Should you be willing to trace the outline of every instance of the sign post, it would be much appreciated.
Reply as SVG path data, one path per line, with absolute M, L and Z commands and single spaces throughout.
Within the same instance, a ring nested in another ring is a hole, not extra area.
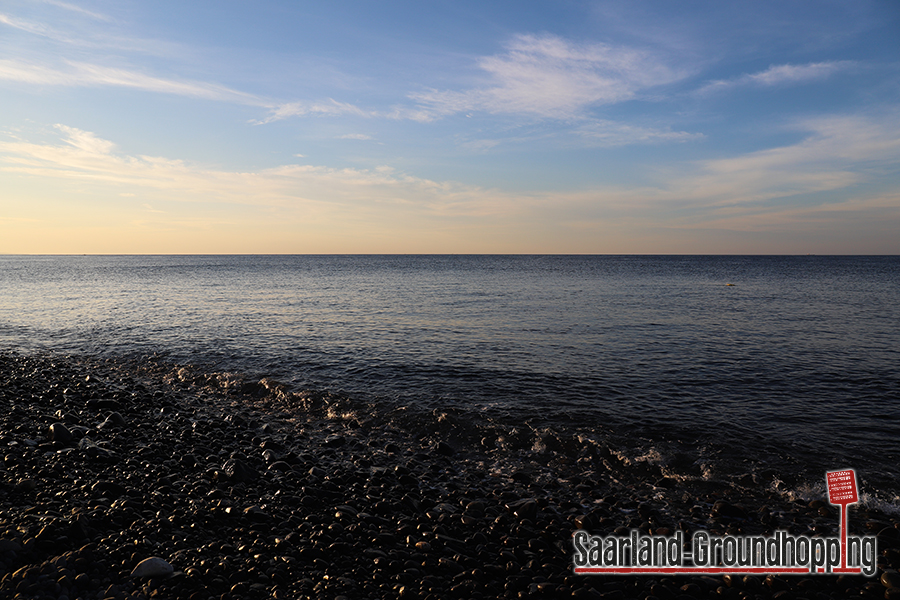
M 852 468 L 839 471 L 826 472 L 826 480 L 830 504 L 841 506 L 841 522 L 840 526 L 841 544 L 841 569 L 847 569 L 847 505 L 858 502 L 858 495 L 855 472 Z

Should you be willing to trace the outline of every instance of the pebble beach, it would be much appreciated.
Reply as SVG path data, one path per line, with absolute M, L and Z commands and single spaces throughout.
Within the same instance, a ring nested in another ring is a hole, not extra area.
M 824 499 L 792 499 L 766 491 L 671 478 L 649 465 L 622 464 L 612 452 L 561 443 L 511 456 L 485 440 L 465 443 L 452 434 L 452 419 L 435 419 L 431 428 L 405 428 L 401 420 L 370 413 L 348 397 L 294 389 L 270 380 L 255 380 L 147 359 L 118 360 L 0 353 L 0 426 L 0 598 L 105 599 L 184 598 L 194 600 L 214 598 L 570 598 L 589 599 L 900 598 L 900 518 L 860 506 L 849 511 L 849 531 L 878 536 L 878 568 L 875 576 L 586 576 L 573 573 L 572 533 L 581 527 L 601 536 L 636 529 L 655 536 L 703 529 L 713 534 L 761 535 L 779 528 L 803 535 L 836 535 L 837 511 Z

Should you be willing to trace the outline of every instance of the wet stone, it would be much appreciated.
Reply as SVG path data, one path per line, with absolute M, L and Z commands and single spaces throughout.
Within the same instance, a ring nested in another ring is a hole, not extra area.
M 273 518 L 271 515 L 258 506 L 253 505 L 244 509 L 243 512 L 244 516 L 257 523 L 264 523 L 269 521 Z
M 536 517 L 538 510 L 538 504 L 532 499 L 523 499 L 507 504 L 507 507 L 513 514 L 521 519 L 528 519 L 532 520 Z
M 49 431 L 50 439 L 53 441 L 61 444 L 65 444 L 73 440 L 73 433 L 61 422 L 51 424 Z
M 880 577 L 880 581 L 884 587 L 891 589 L 900 588 L 900 572 L 892 569 L 884 571 Z
M 444 441 L 439 441 L 436 445 L 434 449 L 437 454 L 445 456 L 452 456 L 456 454 L 456 450 Z
M 269 465 L 268 470 L 275 472 L 287 472 L 292 470 L 293 468 L 290 464 L 282 460 L 273 462 Z
M 119 402 L 113 399 L 90 399 L 85 402 L 85 407 L 90 410 L 112 410 L 116 411 L 121 409 Z
M 772 575 L 768 575 L 765 579 L 764 583 L 774 592 L 790 589 L 790 585 L 787 581 L 779 577 Z
M 131 576 L 137 578 L 146 578 L 144 579 L 166 577 L 173 573 L 174 569 L 171 564 L 159 557 L 150 557 L 140 562 L 131 572 Z
M 222 472 L 231 482 L 245 482 L 255 480 L 258 476 L 258 472 L 245 461 L 237 458 L 232 458 L 223 463 Z
M 900 547 L 900 529 L 893 527 L 884 527 L 879 530 L 877 534 L 877 543 L 879 550 Z
M 105 429 L 113 427 L 123 427 L 126 425 L 126 421 L 124 417 L 118 412 L 111 412 L 106 418 L 98 427 L 100 429 Z
M 14 486 L 13 491 L 15 493 L 25 493 L 33 491 L 37 488 L 37 480 L 29 478 L 21 480 Z
M 531 475 L 526 472 L 522 471 L 517 471 L 512 474 L 512 479 L 518 483 L 527 484 L 531 482 Z
M 124 496 L 127 491 L 125 487 L 117 483 L 108 481 L 98 481 L 91 486 L 91 490 L 94 495 L 115 499 Z
M 335 434 L 329 436 L 323 441 L 322 446 L 328 448 L 335 448 L 343 446 L 346 442 L 346 437 L 339 435 Z
M 739 506 L 735 505 L 723 500 L 721 500 L 714 503 L 712 511 L 713 515 L 723 517 L 744 519 L 748 518 L 747 512 Z
M 576 526 L 581 529 L 592 531 L 597 529 L 605 516 L 605 511 L 596 510 L 584 515 L 576 516 L 574 520 Z

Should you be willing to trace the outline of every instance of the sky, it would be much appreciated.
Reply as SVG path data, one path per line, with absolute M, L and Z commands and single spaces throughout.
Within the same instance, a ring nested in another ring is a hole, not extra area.
M 795 254 L 900 254 L 900 3 L 895 0 L 626 1 L 428 0 L 407 1 L 5 0 L 0 4 L 0 254 L 386 253 Z

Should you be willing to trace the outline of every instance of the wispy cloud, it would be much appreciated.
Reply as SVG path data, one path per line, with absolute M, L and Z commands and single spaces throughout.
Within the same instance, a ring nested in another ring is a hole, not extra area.
M 679 131 L 674 131 L 670 129 L 646 127 L 603 120 L 592 120 L 587 123 L 578 127 L 574 132 L 592 146 L 610 147 L 644 143 L 675 142 L 684 142 L 703 138 L 704 134 Z
M 115 144 L 110 141 L 97 138 L 93 133 L 62 125 L 55 126 L 66 135 L 64 141 L 71 146 L 87 154 L 110 154 L 115 148 Z
M 124 36 L 117 28 L 105 25 L 85 24 L 74 26 L 69 15 L 61 22 L 65 23 L 62 29 L 45 24 L 22 19 L 0 12 L 0 24 L 61 44 L 52 52 L 56 55 L 69 56 L 73 49 L 80 51 L 103 51 L 107 54 L 111 49 L 125 55 L 140 55 L 165 58 L 172 60 L 183 60 L 185 55 L 192 52 L 192 48 L 181 43 L 157 38 L 144 38 L 128 34 Z M 113 20 L 101 14 L 88 11 L 67 3 L 47 1 L 47 3 L 86 15 L 98 21 L 109 22 Z
M 880 118 L 860 116 L 831 116 L 800 120 L 793 128 L 808 133 L 800 143 L 751 153 L 737 157 L 709 160 L 698 164 L 698 171 L 691 177 L 675 179 L 674 187 L 683 198 L 705 204 L 711 201 L 717 205 L 757 202 L 818 192 L 843 189 L 868 178 L 878 170 L 900 162 L 900 122 L 895 115 Z
M 43 35 L 45 27 L 40 27 L 26 21 L 23 21 L 19 19 L 15 19 L 0 12 L 0 23 L 31 33 L 35 33 L 39 35 Z
M 370 136 L 365 134 L 346 134 L 338 137 L 341 139 L 364 140 L 369 140 L 374 139 Z
M 375 111 L 366 111 L 354 105 L 329 98 L 320 102 L 294 102 L 278 104 L 271 107 L 269 116 L 261 120 L 253 121 L 257 124 L 265 124 L 295 116 L 306 116 L 310 115 L 327 116 L 350 115 L 365 117 L 378 116 Z
M 732 79 L 711 81 L 697 90 L 697 94 L 703 95 L 743 86 L 770 87 L 785 85 L 799 84 L 823 80 L 838 72 L 848 70 L 858 65 L 855 61 L 831 61 L 798 65 L 789 64 L 773 66 L 764 71 L 751 74 L 746 74 Z
M 796 232 L 805 231 L 820 233 L 823 227 L 830 225 L 839 230 L 844 229 L 857 230 L 856 223 L 869 224 L 861 230 L 876 230 L 893 227 L 900 223 L 900 194 L 889 194 L 860 198 L 854 198 L 828 203 L 816 203 L 809 205 L 800 205 L 792 204 L 756 207 L 752 209 L 734 210 L 720 210 L 710 214 L 700 223 L 671 223 L 673 227 L 694 228 L 698 226 L 733 231 L 774 233 L 788 231 Z
M 0 23 L 31 34 L 49 37 L 55 37 L 57 36 L 52 29 L 44 25 L 33 23 L 12 17 L 6 14 L 0 13 Z
M 268 123 L 294 116 L 335 116 L 348 114 L 362 116 L 376 116 L 373 111 L 368 112 L 350 104 L 331 99 L 315 102 L 279 102 L 215 83 L 162 77 L 133 68 L 112 67 L 94 63 L 65 60 L 53 64 L 9 58 L 0 60 L 0 79 L 34 85 L 95 87 L 99 86 L 122 87 L 209 100 L 229 102 L 269 109 L 268 117 L 251 122 L 258 124 Z M 43 24 L 31 22 L 0 13 L 0 24 L 15 28 L 30 34 L 48 38 L 65 45 L 83 48 L 116 48 L 138 53 L 171 55 L 179 53 L 171 42 L 130 38 L 125 39 L 109 34 L 91 36 L 87 38 L 75 37 Z M 96 19 L 108 20 L 103 16 L 63 2 L 44 0 L 49 3 L 69 10 L 80 11 Z M 162 47 L 168 48 L 165 52 L 159 52 Z
M 158 77 L 131 70 L 70 61 L 65 61 L 65 66 L 61 68 L 13 59 L 0 59 L 0 79 L 38 85 L 67 86 L 105 86 L 130 88 L 159 93 L 170 94 L 257 106 L 269 107 L 272 103 L 252 94 L 246 93 L 213 83 L 177 80 Z
M 467 138 L 460 136 L 457 140 L 460 146 L 474 152 L 483 153 L 499 146 L 532 146 L 539 144 L 544 147 L 559 149 L 586 148 L 609 148 L 633 145 L 640 145 L 687 142 L 699 140 L 705 137 L 702 133 L 679 131 L 664 127 L 655 127 L 586 117 L 564 125 L 565 127 L 548 127 L 544 124 L 538 124 L 533 127 L 514 127 L 505 136 L 491 137 Z
M 504 54 L 486 57 L 479 61 L 479 66 L 490 76 L 492 83 L 487 86 L 463 91 L 433 90 L 409 95 L 422 107 L 420 117 L 427 115 L 434 118 L 461 112 L 476 111 L 535 115 L 542 118 L 565 119 L 583 116 L 590 107 L 621 102 L 634 98 L 640 91 L 675 81 L 683 77 L 684 73 L 667 66 L 664 61 L 648 52 L 625 47 L 602 44 L 576 44 L 556 36 L 520 35 L 513 39 Z
M 76 5 L 58 0 L 42 0 L 44 3 L 59 7 L 60 8 L 88 16 L 94 19 L 104 21 L 108 21 L 112 20 L 108 16 L 92 11 L 88 10 Z
M 119 87 L 136 89 L 150 92 L 167 94 L 253 106 L 269 109 L 269 116 L 251 122 L 257 124 L 265 124 L 295 116 L 328 116 L 351 115 L 366 117 L 380 116 L 378 112 L 364 110 L 356 106 L 329 98 L 319 102 L 299 102 L 281 103 L 215 83 L 159 77 L 131 69 L 118 68 L 83 62 L 67 61 L 55 66 L 15 59 L 0 59 L 0 80 L 4 80 L 43 86 Z

